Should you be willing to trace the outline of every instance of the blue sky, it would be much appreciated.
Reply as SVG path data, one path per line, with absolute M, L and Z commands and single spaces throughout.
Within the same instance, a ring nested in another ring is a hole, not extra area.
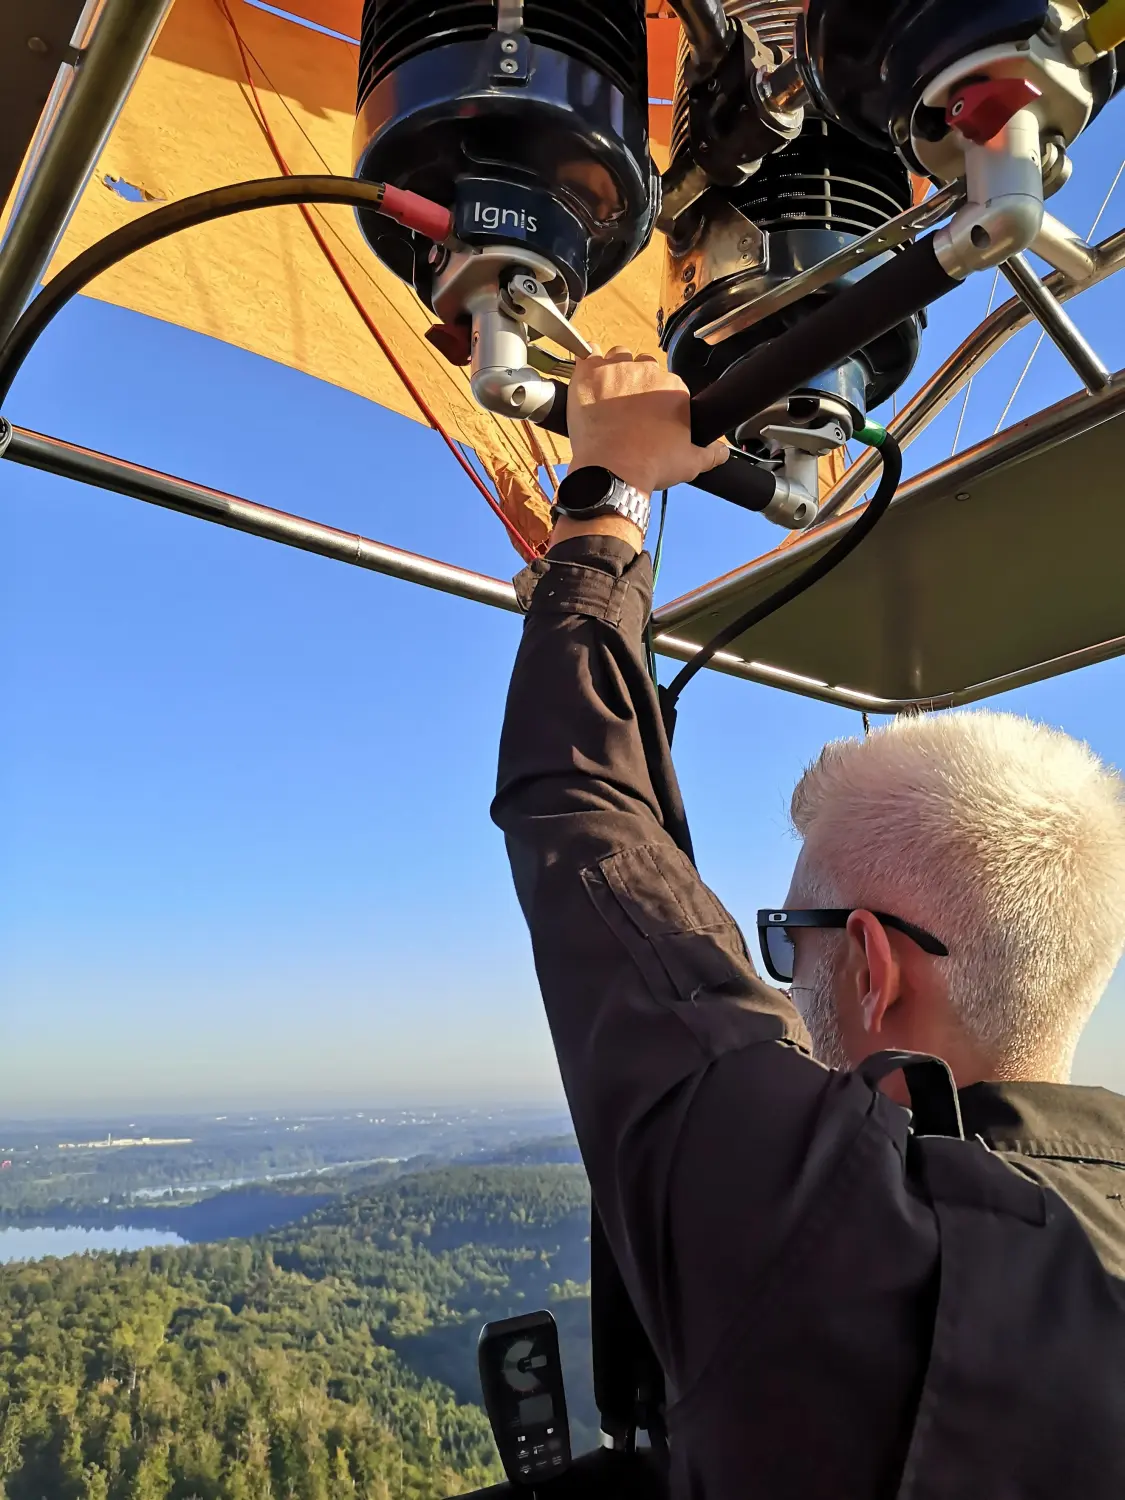
M 0 469 L 4 544 L 0 557 L 0 1115 L 126 1107 L 552 1099 L 558 1080 L 499 837 L 488 820 L 497 733 L 519 623 L 513 618 L 10 465 Z M 482 571 L 510 577 L 518 564 L 499 528 L 432 433 L 349 394 L 217 342 L 82 298 L 57 321 L 22 374 L 5 413 L 16 422 Z M 793 854 L 784 811 L 793 781 L 826 738 L 858 731 L 856 715 L 705 673 L 684 699 L 676 749 L 703 873 L 742 920 L 784 893 Z M 661 592 L 666 599 L 760 551 L 772 535 L 761 522 L 689 490 L 673 496 Z M 1004 706 L 1059 724 L 1125 766 L 1125 663 L 1115 662 L 1005 697 Z M 1120 104 L 1078 144 L 1078 172 L 1052 207 L 1085 234 L 1120 163 Z M 1125 975 L 1119 975 L 1084 1041 L 1078 1077 L 1125 1088 Z M 976 382 L 960 446 L 993 430 L 1034 340 L 1025 332 Z M 1070 307 L 1113 369 L 1125 365 L 1125 285 L 1108 284 Z M 944 302 L 922 355 L 927 373 L 984 312 L 992 278 L 982 277 Z M 1051 346 L 1045 344 L 1010 414 L 1013 420 L 1067 393 L 1075 384 Z M 956 407 L 908 455 L 912 471 L 949 454 Z M 1098 234 L 1125 222 L 1124 182 Z M 1060 495 L 1060 528 L 1077 524 Z

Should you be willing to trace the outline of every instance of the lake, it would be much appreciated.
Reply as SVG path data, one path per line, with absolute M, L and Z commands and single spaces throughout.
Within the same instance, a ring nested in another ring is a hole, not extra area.
M 159 1246 L 178 1246 L 186 1244 L 186 1240 L 175 1234 L 154 1229 L 129 1227 L 87 1228 L 69 1226 L 60 1227 L 0 1228 L 0 1263 L 38 1259 L 50 1256 L 61 1257 L 86 1252 L 109 1251 L 130 1251 Z
M 126 1251 L 162 1246 L 172 1247 L 237 1238 L 248 1238 L 282 1229 L 336 1200 L 329 1194 L 284 1194 L 266 1185 L 253 1184 L 178 1206 L 155 1199 L 129 1207 L 107 1206 L 80 1208 L 57 1205 L 8 1225 L 0 1224 L 0 1263 L 94 1251 Z

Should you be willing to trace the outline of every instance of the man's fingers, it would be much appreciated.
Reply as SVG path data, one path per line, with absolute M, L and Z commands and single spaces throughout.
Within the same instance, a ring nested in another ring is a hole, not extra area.
M 730 450 L 725 440 L 719 439 L 707 447 L 708 460 L 701 472 L 708 472 L 726 462 L 729 457 Z
M 641 353 L 636 356 L 636 363 L 650 363 L 659 364 L 657 357 L 647 353 Z
M 633 355 L 631 350 L 624 346 L 613 346 L 605 357 L 605 363 L 633 362 Z

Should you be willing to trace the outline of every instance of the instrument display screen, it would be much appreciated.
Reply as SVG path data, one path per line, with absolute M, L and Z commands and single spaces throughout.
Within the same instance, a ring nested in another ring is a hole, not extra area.
M 568 1423 L 557 1329 L 551 1314 L 541 1312 L 485 1325 L 478 1346 L 478 1360 L 485 1406 L 505 1470 L 511 1482 L 531 1487 L 564 1473 L 571 1461 Z

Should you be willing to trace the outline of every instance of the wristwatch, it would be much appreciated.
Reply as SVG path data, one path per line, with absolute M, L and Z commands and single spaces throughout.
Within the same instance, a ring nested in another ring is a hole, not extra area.
M 591 465 L 571 469 L 559 485 L 554 509 L 559 514 L 573 519 L 586 520 L 599 516 L 618 514 L 636 525 L 643 533 L 647 531 L 651 512 L 651 501 L 649 495 L 627 484 L 604 467 Z

